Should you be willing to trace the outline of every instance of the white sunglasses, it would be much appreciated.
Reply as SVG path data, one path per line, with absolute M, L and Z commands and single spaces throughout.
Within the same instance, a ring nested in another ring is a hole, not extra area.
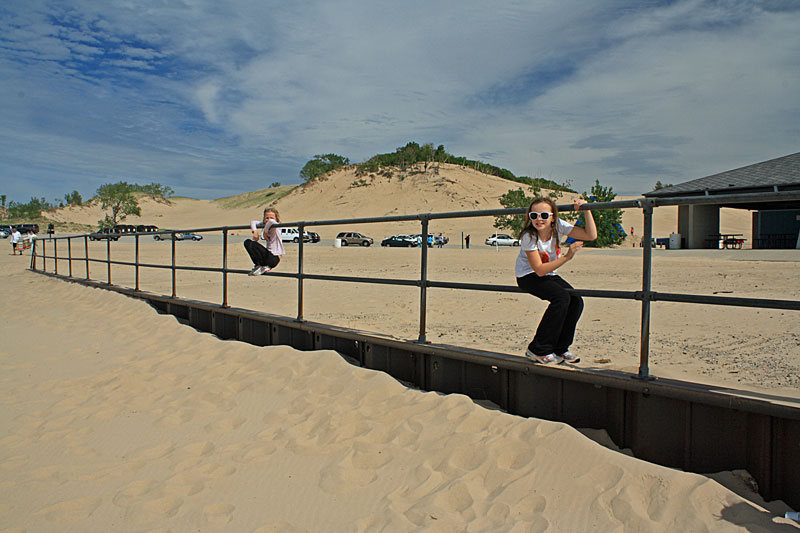
M 530 212 L 528 215 L 531 221 L 533 221 L 537 220 L 540 216 L 542 220 L 548 220 L 548 219 L 552 214 L 553 213 L 545 212 Z

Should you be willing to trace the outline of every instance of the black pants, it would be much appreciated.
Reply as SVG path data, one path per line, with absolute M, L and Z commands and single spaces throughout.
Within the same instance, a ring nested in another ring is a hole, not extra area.
M 550 303 L 542 317 L 533 340 L 528 347 L 535 355 L 546 355 L 551 353 L 562 354 L 568 350 L 573 341 L 576 327 L 584 306 L 582 298 L 565 291 L 573 288 L 558 275 L 539 277 L 536 273 L 532 273 L 517 279 L 517 284 L 522 290 Z
M 273 254 L 265 247 L 256 241 L 247 238 L 244 242 L 244 246 L 255 266 L 267 266 L 273 269 L 280 261 L 280 257 Z

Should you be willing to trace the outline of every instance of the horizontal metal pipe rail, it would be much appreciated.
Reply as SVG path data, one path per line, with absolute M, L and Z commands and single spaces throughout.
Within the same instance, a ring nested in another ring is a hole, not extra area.
M 426 245 L 421 246 L 420 278 L 406 279 L 310 274 L 304 272 L 302 239 L 298 246 L 298 272 L 270 272 L 270 276 L 298 279 L 298 311 L 296 319 L 230 307 L 228 300 L 228 274 L 248 274 L 248 270 L 227 268 L 228 232 L 250 228 L 244 225 L 158 232 L 173 236 L 170 264 L 142 263 L 139 259 L 140 234 L 108 234 L 112 237 L 136 238 L 135 261 L 111 260 L 111 241 L 106 242 L 106 259 L 89 258 L 88 235 L 59 237 L 37 240 L 31 255 L 31 269 L 37 271 L 37 259 L 41 259 L 41 273 L 142 298 L 159 308 L 188 320 L 191 325 L 226 338 L 236 338 L 255 343 L 287 344 L 299 349 L 334 349 L 357 359 L 362 366 L 381 370 L 427 390 L 465 393 L 477 398 L 490 399 L 513 414 L 566 421 L 578 427 L 605 427 L 614 441 L 644 459 L 700 473 L 745 468 L 754 473 L 764 498 L 780 498 L 793 505 L 800 505 L 800 482 L 795 474 L 800 465 L 795 449 L 800 435 L 800 408 L 758 397 L 749 399 L 740 391 L 725 392 L 701 385 L 662 379 L 654 382 L 649 370 L 650 302 L 668 302 L 800 310 L 799 301 L 656 292 L 651 289 L 653 208 L 661 206 L 800 200 L 800 193 L 744 194 L 673 199 L 647 198 L 626 201 L 585 204 L 582 209 L 642 208 L 644 223 L 642 291 L 574 289 L 582 297 L 623 299 L 641 302 L 640 360 L 638 376 L 616 371 L 590 371 L 533 365 L 523 357 L 426 343 L 427 289 L 469 290 L 502 293 L 522 292 L 515 286 L 428 280 Z M 303 317 L 303 284 L 305 280 L 404 286 L 420 289 L 420 333 L 417 343 L 306 321 Z M 197 233 L 222 232 L 222 267 L 177 265 L 175 234 L 189 231 Z M 430 220 L 521 214 L 525 208 L 282 223 L 275 226 L 303 228 L 361 223 L 419 221 L 426 235 Z M 222 273 L 222 304 L 178 299 L 176 276 L 177 271 Z M 156 295 L 139 290 L 139 268 L 164 269 L 172 272 L 172 295 Z M 135 268 L 135 289 L 111 285 L 111 265 Z M 90 280 L 90 263 L 107 263 L 107 282 Z M 73 278 L 72 261 L 86 262 L 86 280 Z M 84 258 L 73 255 L 72 239 L 84 239 Z M 57 242 L 66 238 L 68 257 L 59 257 Z M 69 261 L 69 277 L 58 273 L 58 261 Z M 46 243 L 53 241 L 53 255 L 47 255 Z M 53 273 L 47 272 L 47 259 L 53 260 Z M 742 435 L 731 433 L 730 428 L 742 428 Z M 571 204 L 558 209 L 572 210 Z M 261 324 L 260 334 L 254 324 Z
M 228 306 L 227 274 L 247 274 L 248 270 L 227 268 L 228 233 L 233 230 L 251 229 L 249 225 L 223 226 L 142 233 L 109 233 L 102 236 L 107 242 L 106 259 L 90 258 L 88 251 L 88 235 L 47 238 L 54 242 L 54 255 L 47 255 L 44 249 L 40 255 L 34 246 L 31 268 L 36 269 L 36 258 L 42 258 L 42 268 L 46 271 L 46 259 L 54 259 L 56 268 L 59 257 L 55 244 L 62 238 L 68 241 L 70 277 L 72 272 L 72 261 L 85 260 L 88 280 L 89 264 L 93 262 L 107 264 L 107 284 L 111 286 L 111 265 L 134 267 L 136 271 L 136 289 L 139 289 L 139 268 L 164 269 L 172 271 L 173 296 L 176 296 L 176 271 L 187 271 L 221 273 L 223 277 L 223 306 Z M 791 300 L 748 298 L 689 294 L 663 293 L 651 290 L 652 250 L 652 209 L 659 206 L 724 204 L 800 200 L 800 191 L 757 194 L 747 193 L 740 194 L 675 198 L 643 198 L 632 200 L 590 203 L 582 205 L 581 210 L 596 210 L 630 208 L 641 208 L 644 214 L 645 230 L 641 291 L 629 291 L 573 289 L 574 293 L 584 297 L 597 298 L 627 299 L 642 302 L 642 321 L 640 335 L 640 355 L 639 378 L 651 379 L 648 363 L 649 356 L 650 302 L 669 302 L 793 310 L 800 310 L 800 302 Z M 304 245 L 301 239 L 298 249 L 298 272 L 271 272 L 271 276 L 298 279 L 298 311 L 296 320 L 303 321 L 303 282 L 307 280 L 404 286 L 420 288 L 420 328 L 418 342 L 426 342 L 427 288 L 508 293 L 521 292 L 517 286 L 428 280 L 427 271 L 427 246 L 421 246 L 420 278 L 407 279 L 312 274 L 303 272 Z M 297 227 L 301 232 L 307 227 L 368 223 L 419 221 L 423 228 L 422 234 L 428 234 L 428 223 L 433 220 L 523 214 L 527 208 L 512 208 L 403 215 L 278 223 L 273 227 Z M 199 233 L 223 232 L 223 267 L 176 265 L 175 235 L 188 232 Z M 139 238 L 143 235 L 166 235 L 172 238 L 171 264 L 143 263 L 139 261 Z M 111 259 L 111 239 L 136 237 L 136 256 L 134 262 Z M 72 257 L 71 239 L 84 238 L 86 257 Z M 573 211 L 572 204 L 558 205 L 560 211 Z

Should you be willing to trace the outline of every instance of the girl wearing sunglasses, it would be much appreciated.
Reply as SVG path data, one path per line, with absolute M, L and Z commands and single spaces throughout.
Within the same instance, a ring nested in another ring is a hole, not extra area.
M 515 267 L 518 286 L 524 291 L 550 303 L 542 317 L 533 339 L 526 350 L 526 357 L 537 363 L 578 363 L 581 359 L 569 351 L 577 324 L 583 309 L 583 299 L 566 291 L 572 287 L 556 273 L 556 269 L 572 259 L 583 246 L 583 241 L 597 239 L 597 230 L 591 211 L 584 210 L 585 228 L 575 226 L 559 218 L 557 205 L 550 199 L 540 197 L 533 200 L 526 212 L 526 219 L 520 235 L 520 251 Z M 576 239 L 562 255 L 560 247 L 560 240 L 568 236 Z M 574 200 L 573 207 L 577 212 L 586 201 L 579 198 Z

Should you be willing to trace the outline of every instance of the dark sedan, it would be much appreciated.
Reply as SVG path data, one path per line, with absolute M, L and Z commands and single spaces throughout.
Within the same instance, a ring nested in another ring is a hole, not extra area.
M 407 235 L 394 235 L 384 239 L 381 243 L 381 246 L 386 247 L 415 247 L 419 245 L 418 239 Z

